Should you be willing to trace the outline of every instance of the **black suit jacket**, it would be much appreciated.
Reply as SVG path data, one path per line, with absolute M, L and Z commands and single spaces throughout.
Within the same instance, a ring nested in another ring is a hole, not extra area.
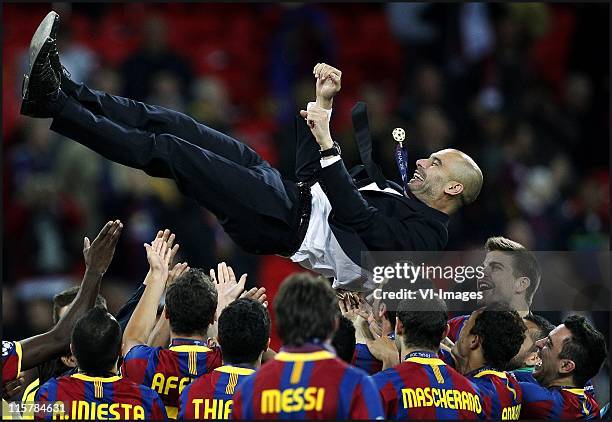
M 329 217 L 330 226 L 342 249 L 353 262 L 360 264 L 362 251 L 437 251 L 445 249 L 448 239 L 448 215 L 430 207 L 417 199 L 380 191 L 360 191 L 341 160 L 321 169 L 319 148 L 311 132 L 303 118 L 297 117 L 296 122 L 297 147 L 296 152 L 296 176 L 298 180 L 306 180 L 316 178 L 321 184 L 333 209 Z

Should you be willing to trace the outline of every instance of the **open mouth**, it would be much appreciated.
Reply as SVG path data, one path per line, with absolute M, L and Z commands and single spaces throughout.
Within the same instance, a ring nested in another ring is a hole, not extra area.
M 495 288 L 495 285 L 491 282 L 487 280 L 484 279 L 478 280 L 477 286 L 478 290 L 479 291 L 486 291 L 491 290 Z
M 413 175 L 413 176 L 410 181 L 417 181 L 422 182 L 424 181 L 424 177 L 416 170 Z

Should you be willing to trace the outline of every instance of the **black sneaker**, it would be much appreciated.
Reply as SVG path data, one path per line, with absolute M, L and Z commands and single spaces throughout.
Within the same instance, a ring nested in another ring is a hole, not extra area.
M 34 117 L 50 117 L 47 108 L 48 103 L 58 97 L 60 86 L 60 82 L 59 75 L 56 75 L 51 65 L 49 53 L 55 41 L 50 35 L 55 35 L 59 18 L 56 12 L 50 12 L 43 20 L 37 29 L 30 44 L 29 59 L 29 72 L 24 77 L 22 85 L 22 99 L 21 114 L 28 115 Z

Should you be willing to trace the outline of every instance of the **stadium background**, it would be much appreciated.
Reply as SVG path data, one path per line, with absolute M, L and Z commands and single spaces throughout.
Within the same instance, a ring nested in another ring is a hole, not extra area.
M 52 8 L 61 15 L 59 45 L 62 61 L 76 81 L 86 81 L 94 88 L 183 111 L 219 130 L 228 132 L 250 145 L 289 179 L 294 174 L 293 117 L 314 95 L 312 68 L 316 62 L 326 62 L 343 70 L 342 90 L 335 102 L 332 131 L 350 165 L 359 163 L 351 134 L 350 108 L 357 99 L 367 101 L 375 145 L 375 156 L 388 178 L 399 179 L 392 152 L 394 145 L 390 133 L 394 127 L 406 128 L 411 162 L 438 149 L 453 145 L 476 158 L 486 178 L 480 198 L 451 220 L 449 250 L 481 247 L 487 236 L 503 234 L 535 250 L 607 250 L 609 246 L 609 4 L 186 4 L 6 3 L 2 5 L 3 67 L 3 338 L 20 339 L 50 328 L 52 295 L 79 280 L 83 270 L 82 238 L 95 236 L 106 220 L 120 218 L 126 226 L 102 289 L 112 311 L 117 311 L 147 272 L 143 243 L 152 239 L 159 228 L 171 228 L 181 245 L 181 259 L 207 270 L 223 259 L 239 273 L 249 273 L 249 282 L 267 287 L 272 297 L 280 280 L 300 267 L 278 257 L 256 257 L 239 251 L 209 213 L 179 194 L 173 182 L 151 178 L 140 172 L 111 163 L 79 145 L 47 130 L 51 122 L 18 116 L 21 80 L 29 41 L 41 18 Z M 608 324 L 597 324 L 608 335 Z

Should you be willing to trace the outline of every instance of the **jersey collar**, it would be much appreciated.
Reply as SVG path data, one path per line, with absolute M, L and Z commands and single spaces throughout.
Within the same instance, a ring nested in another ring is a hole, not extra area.
M 103 382 L 113 382 L 117 381 L 122 378 L 122 377 L 118 375 L 114 375 L 109 377 L 97 377 L 86 375 L 82 373 L 76 373 L 70 376 L 74 378 L 84 381 L 92 382 L 96 381 Z
M 421 364 L 431 365 L 436 366 L 444 366 L 446 365 L 438 356 L 435 352 L 423 351 L 415 351 L 410 353 L 405 356 L 405 362 L 411 362 Z
M 496 376 L 500 378 L 506 379 L 507 377 L 506 373 L 502 371 L 498 371 L 493 368 L 493 367 L 488 366 L 484 366 L 482 367 L 465 374 L 466 377 L 470 377 L 479 378 L 487 375 L 491 375 Z
M 286 346 L 281 348 L 278 354 L 273 359 L 286 362 L 297 362 L 314 361 L 328 359 L 332 359 L 336 357 L 335 351 L 332 347 L 324 345 L 325 344 L 317 342 L 315 343 L 305 343 L 304 345 L 297 347 Z
M 170 347 L 176 346 L 187 345 L 203 346 L 207 346 L 207 345 L 204 341 L 193 339 L 177 338 L 173 338 L 170 344 Z
M 231 364 L 227 364 L 222 366 L 215 369 L 213 370 L 215 371 L 225 373 L 241 375 L 250 375 L 254 373 L 255 369 L 248 367 L 240 366 L 236 366 Z

